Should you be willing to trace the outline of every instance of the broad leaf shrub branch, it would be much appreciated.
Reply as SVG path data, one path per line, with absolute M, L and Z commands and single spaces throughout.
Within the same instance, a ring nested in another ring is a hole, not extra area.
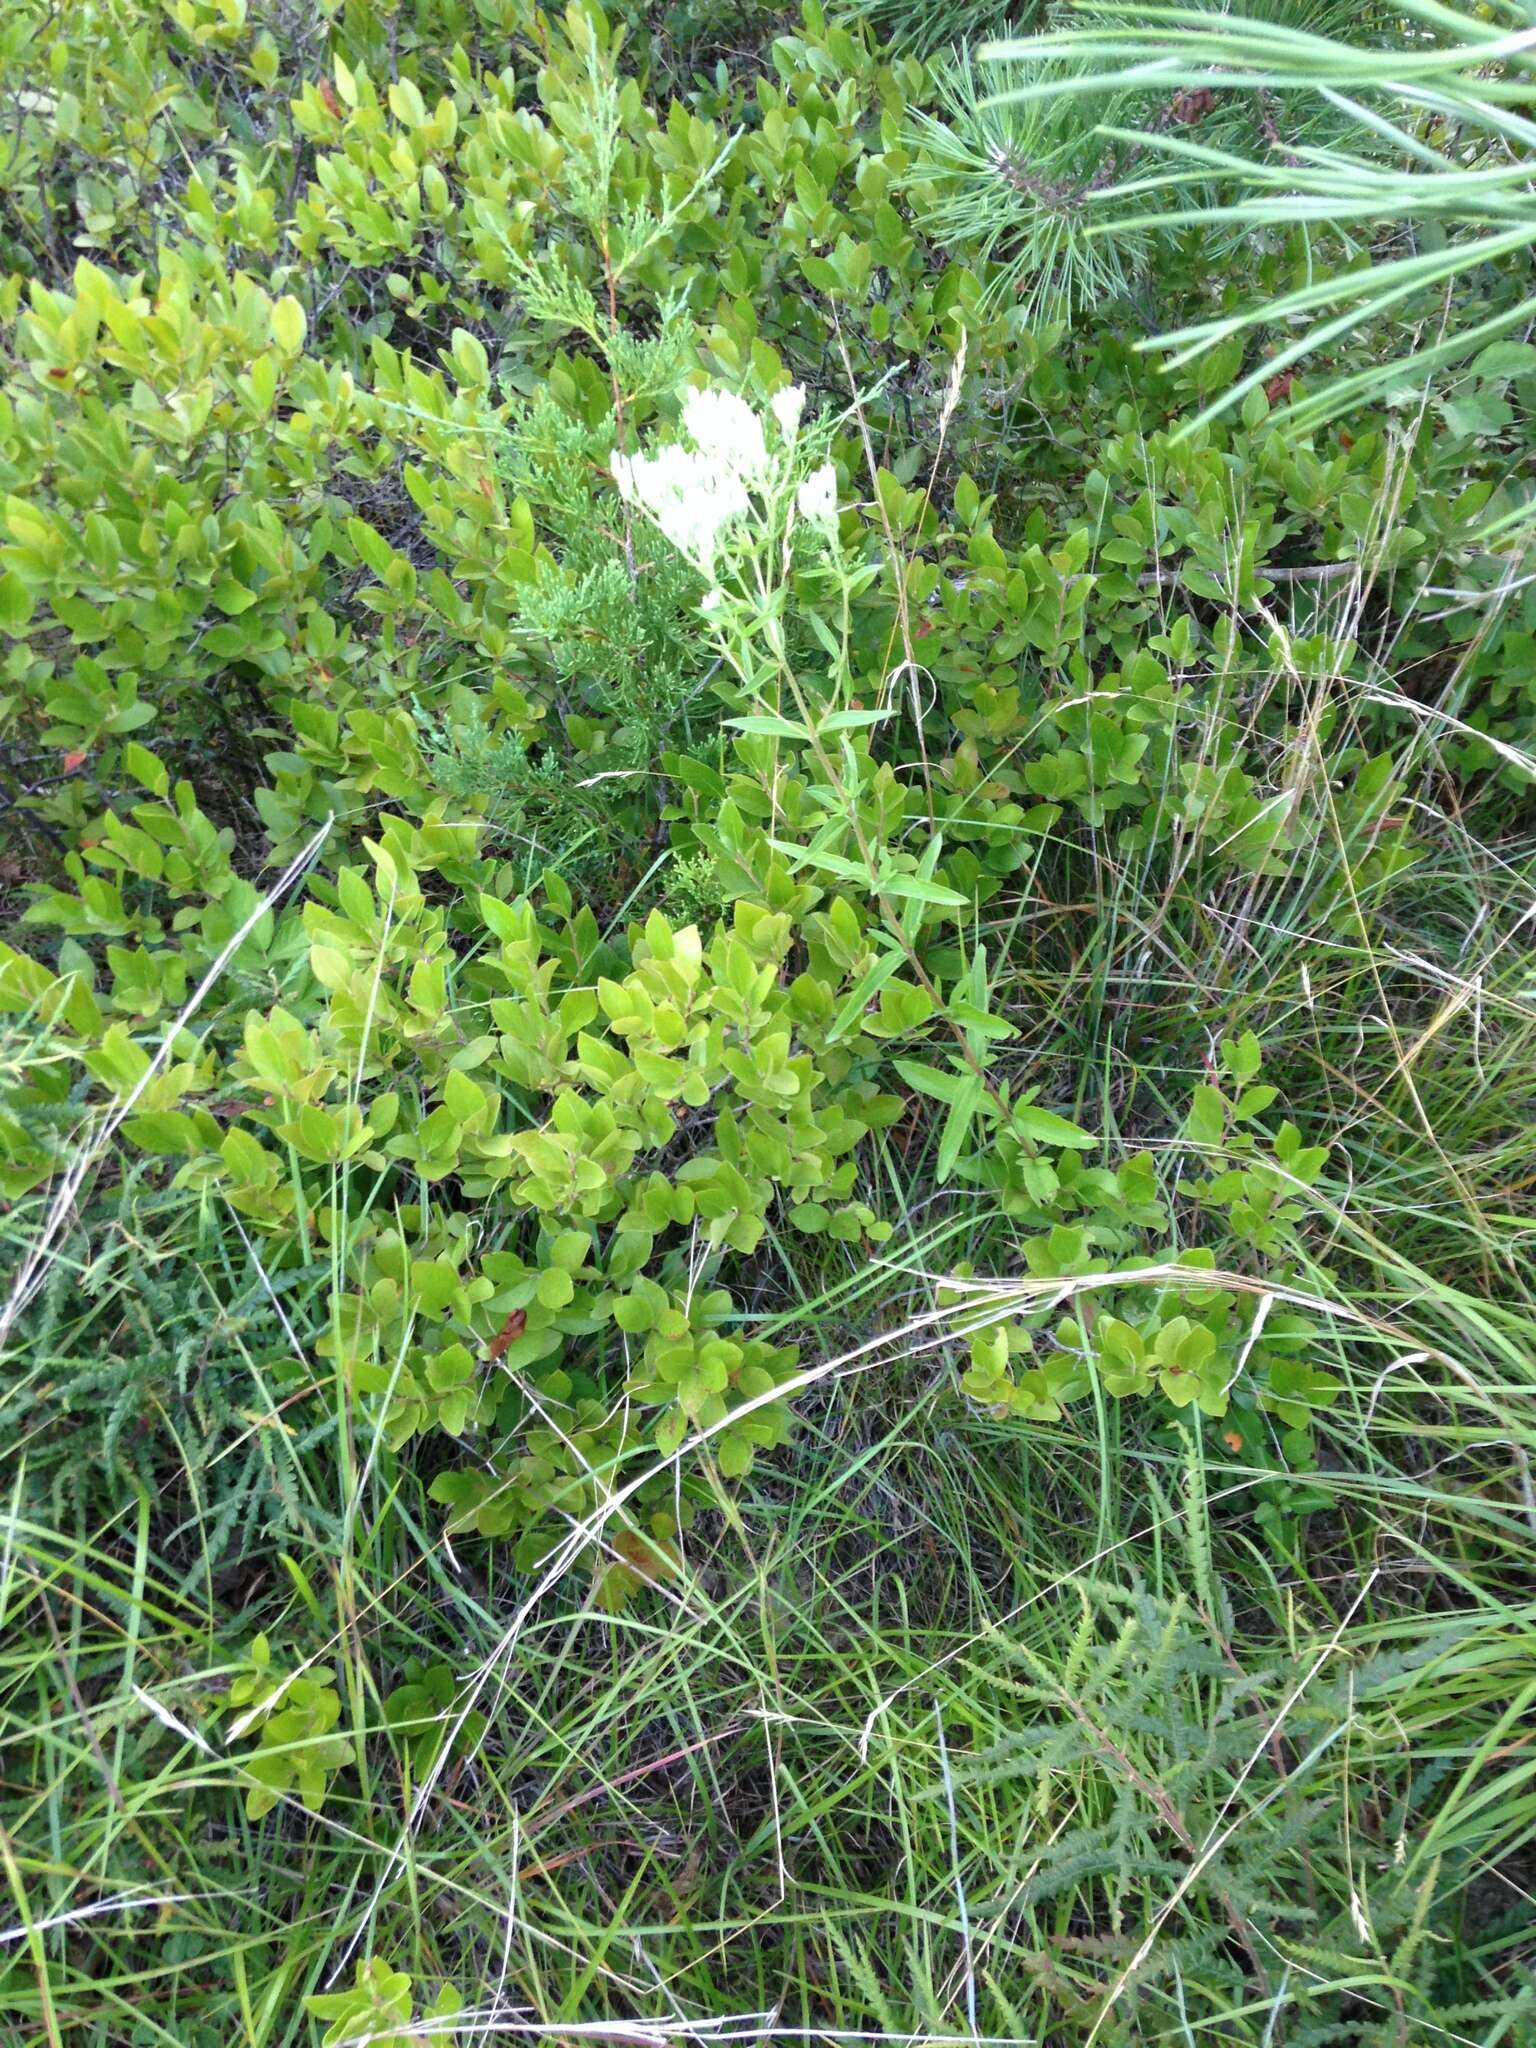
M 1515 247 L 1455 240 L 1474 190 L 1517 226 L 1525 155 L 1489 176 L 1481 137 L 1515 122 L 1520 51 L 1475 32 L 1498 89 L 1455 174 L 1443 114 L 1468 62 L 1426 39 L 1420 128 L 1371 131 L 1418 166 L 1370 185 L 1453 196 L 1450 249 L 1408 252 L 1289 206 L 1307 178 L 1334 177 L 1357 115 L 1313 86 L 1377 82 L 1395 23 L 1278 4 L 1268 30 L 1178 19 L 1192 60 L 1250 36 L 1244 82 L 1114 70 L 1142 45 L 1112 14 L 986 68 L 933 21 L 765 17 L 486 0 L 51 9 L 22 0 L 0 28 L 0 1240 L 6 1245 L 0 1777 L 21 1933 L 0 1951 L 0 2026 L 140 2043 L 793 2029 L 890 2038 L 1393 2041 L 1423 2020 L 1476 2039 L 1516 2000 L 1532 1811 L 1511 1717 L 1530 1696 L 1530 764 L 1536 753 L 1536 591 L 1518 541 L 1536 374 Z M 1487 335 L 1458 355 L 1432 342 L 1446 276 L 1472 270 Z M 1339 299 L 1364 314 L 1321 334 L 1343 387 L 1308 381 L 1293 324 Z M 1302 39 L 1312 70 L 1271 79 L 1254 53 Z

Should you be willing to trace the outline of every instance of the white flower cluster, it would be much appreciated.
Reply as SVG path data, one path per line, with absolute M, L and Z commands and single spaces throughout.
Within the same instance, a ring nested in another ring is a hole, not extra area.
M 718 388 L 688 388 L 683 403 L 683 428 L 708 469 L 758 491 L 773 483 L 776 465 L 768 449 L 762 420 L 749 404 L 735 394 Z
M 797 494 L 797 510 L 804 519 L 821 527 L 830 534 L 835 533 L 837 524 L 836 471 L 830 462 L 810 473 L 800 484 Z
M 672 543 L 703 575 L 713 579 L 721 541 L 731 527 L 751 515 L 753 496 L 766 497 L 789 479 L 806 394 L 800 386 L 789 386 L 768 401 L 776 429 L 776 447 L 770 448 L 763 418 L 736 394 L 716 388 L 688 389 L 683 402 L 683 428 L 690 446 L 673 443 L 648 456 L 614 455 L 612 467 L 622 497 L 646 513 Z M 828 463 L 802 481 L 794 499 L 799 515 L 830 535 L 836 528 L 836 474 Z
M 704 574 L 712 577 L 719 541 L 727 528 L 750 511 L 749 493 L 737 477 L 710 463 L 703 455 L 675 444 L 661 448 L 654 456 L 613 457 L 613 469 L 622 496 L 645 511 L 677 549 Z
M 791 444 L 796 440 L 805 402 L 804 388 L 795 384 L 779 390 L 770 401 L 770 406 L 785 442 Z

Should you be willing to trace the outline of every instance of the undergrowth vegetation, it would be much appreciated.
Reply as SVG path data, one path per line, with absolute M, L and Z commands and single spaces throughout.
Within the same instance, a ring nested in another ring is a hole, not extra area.
M 1536 16 L 1529 5 L 1038 10 L 534 6 L 527 0 L 14 1 L 0 26 L 0 1430 L 6 1459 L 0 1556 L 0 2042 L 138 2048 L 459 2041 L 1393 2044 L 1535 2040 L 1536 1251 L 1536 571 L 1530 569 Z

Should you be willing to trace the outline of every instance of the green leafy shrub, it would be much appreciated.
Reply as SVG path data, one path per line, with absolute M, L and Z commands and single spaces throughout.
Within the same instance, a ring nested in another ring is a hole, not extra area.
M 954 179 L 997 177 L 999 148 L 1080 205 L 1116 160 L 1076 94 L 983 106 L 972 70 L 928 70 L 809 10 L 747 102 L 728 74 L 656 108 L 624 69 L 624 37 L 591 7 L 554 21 L 513 5 L 501 61 L 443 38 L 429 9 L 385 48 L 376 9 L 338 19 L 283 103 L 279 39 L 257 19 L 180 17 L 162 49 L 115 44 L 123 78 L 154 76 L 145 149 L 186 102 L 200 150 L 141 216 L 99 183 L 83 126 L 45 137 L 27 106 L 12 231 L 29 248 L 48 239 L 32 189 L 68 150 L 104 239 L 26 289 L 11 277 L 4 409 L 6 706 L 21 769 L 11 822 L 46 863 L 0 961 L 10 1080 L 0 1138 L 12 1197 L 45 1188 L 72 1132 L 117 1129 L 131 1169 L 247 1232 L 269 1298 L 319 1273 L 300 1350 L 376 1421 L 388 1460 L 415 1460 L 449 1527 L 500 1540 L 531 1570 L 577 1532 L 607 1601 L 668 1573 L 709 1471 L 736 1481 L 786 1434 L 798 1349 L 769 1330 L 785 1244 L 831 1266 L 869 1257 L 898 1227 L 884 1175 L 898 1126 L 940 1190 L 969 1190 L 1040 1294 L 981 1331 L 954 1295 L 973 1401 L 1043 1422 L 1090 1393 L 1196 1410 L 1309 1466 L 1312 1416 L 1336 1395 L 1305 1320 L 1261 1308 L 1295 1270 L 1326 1152 L 1272 1110 L 1252 1033 L 1226 1042 L 1228 1074 L 1139 1128 L 1211 1167 L 1203 1179 L 1087 1129 L 1077 1079 L 1042 1080 L 1005 993 L 1028 892 L 1067 900 L 1129 866 L 1175 932 L 1271 891 L 1342 944 L 1421 857 L 1370 652 L 1422 582 L 1472 563 L 1496 487 L 1502 414 L 1406 453 L 1387 419 L 1286 437 L 1259 381 L 1236 416 L 1187 421 L 1243 369 L 1239 338 L 1160 379 L 1106 319 L 1068 347 L 1038 316 L 1123 296 L 1160 244 L 1052 243 L 1062 210 L 974 209 Z M 182 1354 L 169 1373 L 82 1357 L 66 1405 L 101 1400 L 114 1455 L 126 1416 L 189 1394 Z M 30 17 L 16 48 L 65 86 L 86 44 Z M 210 1506 L 215 1551 L 237 1537 L 262 1468 L 246 1460 Z M 635 1479 L 634 1521 L 604 1550 L 607 1503 Z M 1175 299 L 1205 289 L 1199 239 Z
M 0 2013 L 37 2039 L 426 2041 L 504 2024 L 648 2038 L 784 2024 L 834 2037 L 1395 2040 L 1412 2024 L 1503 2025 L 1529 1939 L 1486 1907 L 1531 1831 L 1517 1728 L 1527 1697 L 1530 1002 L 1525 957 L 1536 593 L 1511 552 L 1535 384 L 1516 261 L 1528 162 L 1479 138 L 1518 134 L 1519 51 L 1482 78 L 1498 105 L 1450 136 L 1426 100 L 1359 220 L 1315 217 L 1356 117 L 1308 81 L 1375 80 L 1402 18 L 1289 4 L 1177 24 L 1184 53 L 1300 51 L 1308 78 L 1116 73 L 1146 27 L 1103 14 L 1003 62 L 937 48 L 992 17 L 872 6 L 852 20 L 505 0 L 19 5 L 0 29 L 0 1173 L 8 1513 L 0 1564 L 11 1935 L 0 1956 Z M 1394 304 L 1339 347 L 1346 415 L 1267 324 L 1404 276 L 1368 236 L 1417 179 L 1454 236 L 1493 190 L 1511 222 L 1459 380 L 1406 394 Z M 1465 93 L 1469 62 L 1425 41 L 1434 94 Z
M 357 1963 L 354 1986 L 348 1991 L 308 1996 L 305 2009 L 316 2019 L 331 2022 L 323 2036 L 324 2048 L 339 2048 L 347 2042 L 384 2043 L 393 2048 L 422 2048 L 426 2042 L 452 2042 L 457 2032 L 450 2023 L 463 2004 L 454 1987 L 444 1984 L 431 2004 L 418 2013 L 412 1998 L 413 1980 L 407 1973 L 393 1970 L 380 1958 Z
M 684 440 L 614 464 L 625 503 L 657 523 L 655 588 L 634 615 L 648 647 L 684 660 L 689 615 L 713 653 L 697 684 L 732 709 L 728 755 L 669 755 L 672 854 L 708 866 L 725 913 L 710 933 L 651 913 L 612 933 L 552 870 L 526 895 L 527 861 L 499 860 L 495 791 L 483 782 L 451 817 L 418 724 L 398 712 L 295 705 L 295 783 L 316 765 L 394 800 L 360 864 L 313 877 L 302 909 L 262 915 L 231 965 L 278 995 L 156 1073 L 125 1019 L 166 1019 L 255 894 L 229 874 L 230 845 L 142 743 L 126 741 L 122 764 L 157 800 L 104 821 L 99 839 L 27 913 L 74 942 L 60 979 L 18 954 L 6 966 L 14 1007 L 72 1005 L 84 1067 L 129 1113 L 123 1134 L 269 1240 L 276 1269 L 325 1247 L 339 1277 L 316 1353 L 353 1392 L 376 1401 L 391 1451 L 425 1434 L 486 1439 L 492 1455 L 431 1482 L 453 1525 L 515 1538 L 526 1566 L 552 1551 L 562 1517 L 584 1525 L 631 1462 L 703 1433 L 727 1478 L 782 1438 L 787 1416 L 773 1398 L 796 1353 L 741 1331 L 741 1295 L 722 1280 L 781 1225 L 835 1245 L 879 1243 L 891 1226 L 861 1194 L 860 1147 L 902 1112 L 894 1081 L 944 1105 L 936 1172 L 982 1185 L 1022 1230 L 1030 1270 L 1067 1279 L 1103 1269 L 1103 1249 L 1158 1264 L 1169 1222 L 1144 1160 L 1114 1171 L 1083 1165 L 1094 1139 L 1011 1080 L 998 1058 L 1017 1028 L 993 1009 L 985 951 L 964 946 L 965 923 L 1055 834 L 1108 828 L 1145 859 L 1184 835 L 1236 873 L 1262 874 L 1310 826 L 1182 711 L 1165 666 L 1147 652 L 1126 659 L 1107 701 L 1046 699 L 1052 670 L 1087 684 L 1096 640 L 1113 655 L 1115 598 L 1137 615 L 1140 581 L 1113 570 L 1106 618 L 1094 627 L 1091 530 L 1011 564 L 973 487 L 955 492 L 968 524 L 961 577 L 916 554 L 901 591 L 954 663 L 933 670 L 961 742 L 914 785 L 880 756 L 901 714 L 869 667 L 896 622 L 869 525 L 840 518 L 834 442 L 802 421 L 803 394 L 782 385 L 760 412 L 726 391 L 685 391 Z M 1033 1348 L 1028 1324 L 978 1340 L 967 1389 L 989 1404 L 1052 1417 L 1098 1373 L 1114 1394 L 1154 1392 L 1220 1417 L 1242 1371 L 1300 1423 L 1312 1382 L 1255 1339 L 1251 1304 L 1195 1285 L 1179 1298 L 1208 1312 L 1116 1321 L 1107 1351 L 1067 1323 L 1050 1355 L 1013 1380 L 1007 1356 Z M 1250 1087 L 1234 1107 L 1204 1087 L 1190 1133 L 1235 1162 L 1201 1196 L 1251 1254 L 1283 1266 L 1320 1158 L 1282 1124 L 1271 1165 L 1244 1128 L 1273 1097 Z M 1365 834 L 1354 890 L 1411 856 L 1373 826 L 1392 794 L 1380 768 L 1363 766 L 1331 802 Z M 663 1462 L 641 1489 L 648 1530 L 635 1559 L 602 1568 L 606 1598 L 667 1565 L 679 1509 Z M 881 524 L 938 556 L 952 546 L 926 496 L 878 476 Z M 1029 688 L 976 683 L 967 643 L 1002 651 L 1005 615 L 1037 664 Z M 1180 569 L 1196 598 L 1260 587 L 1259 544 L 1229 584 L 1225 526 L 1211 529 L 1210 571 Z M 555 578 L 603 576 L 589 546 L 572 564 L 549 551 L 529 631 L 546 648 Z M 516 761 L 540 728 L 534 677 L 503 703 Z M 614 526 L 607 564 L 621 576 L 648 528 Z M 1187 662 L 1205 633 L 1187 613 L 1160 644 Z M 97 935 L 140 941 L 106 948 L 108 1014 L 91 993 Z M 456 683 L 448 700 L 469 720 L 485 711 Z M 147 906 L 171 898 L 179 946 Z M 394 555 L 372 551 L 383 606 Z M 563 726 L 584 751 L 587 721 L 567 707 Z M 1198 558 L 1202 526 L 1169 516 Z M 1228 1057 L 1247 1075 L 1258 1055 L 1248 1041 Z M 569 513 L 557 448 L 552 502 Z

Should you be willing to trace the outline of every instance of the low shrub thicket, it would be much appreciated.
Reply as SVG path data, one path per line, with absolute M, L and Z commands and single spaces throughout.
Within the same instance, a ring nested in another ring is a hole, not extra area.
M 1196 2012 L 1222 2039 L 1402 2039 L 1432 2009 L 1500 2010 L 1512 1948 L 1480 1891 L 1529 1837 L 1529 1795 L 1489 1771 L 1530 1631 L 1508 1573 L 1528 1500 L 1530 1232 L 1519 1136 L 1536 1090 L 1523 933 L 1536 587 L 1506 541 L 1520 513 L 1536 346 L 1501 331 L 1453 382 L 1290 423 L 1309 388 L 1242 320 L 1191 360 L 1162 368 L 1137 343 L 1241 297 L 1370 260 L 1346 236 L 1222 220 L 1223 155 L 1338 147 L 1339 109 L 1160 89 L 987 106 L 987 86 L 1050 73 L 1017 56 L 992 72 L 865 24 L 764 22 L 750 52 L 704 20 L 531 8 L 17 5 L 4 29 L 0 626 L 9 939 L 0 944 L 17 1598 L 47 1662 L 67 1581 L 79 1599 L 68 1668 L 107 1806 L 29 1715 L 56 1846 L 7 1858 L 22 1930 L 0 2001 L 29 2039 L 437 2039 L 469 2004 L 577 2031 L 657 2010 L 657 1925 L 692 1913 L 733 1953 L 712 1999 L 706 1949 L 672 1955 L 693 2012 L 777 2011 L 797 1984 L 797 2027 L 1148 2039 Z M 494 1990 L 484 1902 L 531 1879 L 519 1842 L 532 1774 L 496 1704 L 510 1685 L 567 1759 L 601 1734 L 605 1658 L 679 1630 L 598 1770 L 612 1790 L 717 1744 L 735 1838 L 662 1877 L 574 1842 L 540 1857 L 593 1890 L 551 1911 L 508 2005 Z M 302 1845 L 304 1915 L 331 1891 L 370 1930 L 354 1989 L 350 1945 L 272 1935 L 199 1905 L 132 2020 L 132 1945 L 93 1998 L 60 1901 L 89 1880 L 145 1897 L 190 1856 L 205 1805 L 219 1882 Z M 953 1562 L 886 1620 L 878 1559 L 926 1522 L 864 1498 L 859 1462 L 918 1457 L 915 1417 L 948 1448 L 944 1543 L 976 1545 L 952 1644 Z M 1207 221 L 1160 194 L 1113 240 L 1092 231 L 1153 140 L 1204 149 Z M 882 1818 L 866 1774 L 879 1699 L 958 1658 Z M 1084 1579 L 1043 1639 L 1010 1635 L 1016 1533 L 1033 1571 Z M 1382 1787 L 1343 1783 L 1346 1832 L 1298 1788 L 1359 1722 Z M 1393 1777 L 1384 1730 L 1467 1685 L 1465 1719 Z M 1415 1515 L 1456 1533 L 1419 1639 L 1404 1633 L 1433 1546 Z M 723 1705 L 722 1659 L 771 1670 L 778 1702 Z M 1186 1488 L 1185 1564 L 1167 1571 L 1161 1488 Z M 922 1916 L 959 1914 L 962 1967 L 940 1970 Z M 456 1798 L 483 1818 L 486 1867 L 460 1868 Z M 632 1916 L 641 1990 L 593 1930 Z M 1466 1482 L 1432 1476 L 1492 1434 L 1508 1448 Z M 1325 368 L 1364 367 L 1390 337 L 1354 330 Z M 791 1680 L 785 1626 L 803 1584 L 811 1643 Z M 537 1618 L 574 1598 L 569 1673 Z M 787 1809 L 824 1876 L 789 1877 Z M 1487 261 L 1490 299 L 1518 304 L 1518 264 Z

